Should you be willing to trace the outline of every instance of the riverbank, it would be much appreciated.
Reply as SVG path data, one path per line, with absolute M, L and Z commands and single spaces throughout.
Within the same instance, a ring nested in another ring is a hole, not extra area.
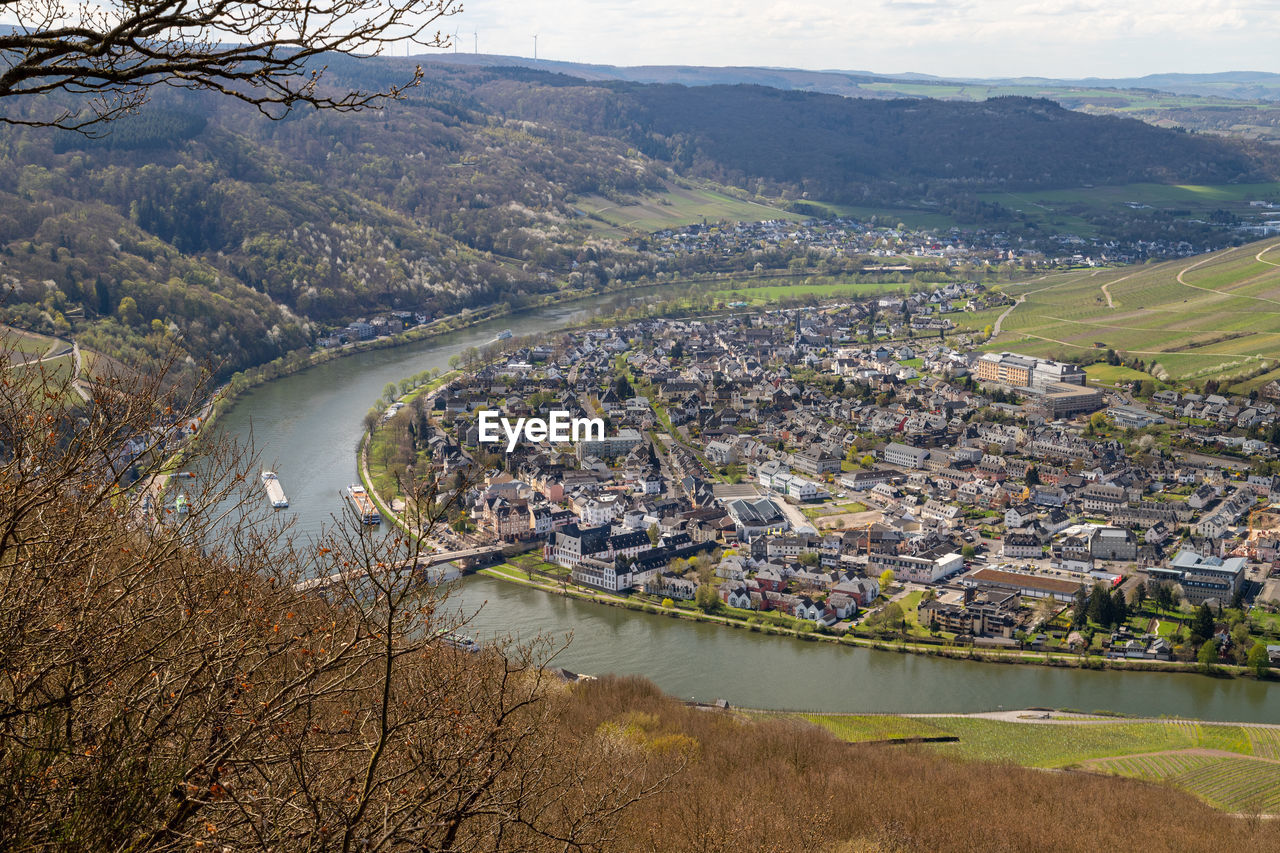
M 692 607 L 665 606 L 661 603 L 601 591 L 564 581 L 558 582 L 536 578 L 532 572 L 508 561 L 496 566 L 480 569 L 476 573 L 500 581 L 571 599 L 652 615 L 714 625 L 808 642 L 965 661 L 998 664 L 1019 664 L 1071 669 L 1198 674 L 1221 678 L 1259 679 L 1248 667 L 1218 665 L 1207 668 L 1201 664 L 1185 662 L 1113 659 L 1095 655 L 1063 654 L 1022 650 L 989 649 L 858 636 L 856 632 L 837 634 L 820 632 L 815 624 L 793 619 L 791 625 L 773 624 L 748 611 L 739 613 L 705 612 Z M 416 536 L 376 487 L 368 463 L 369 434 L 365 433 L 358 449 L 359 478 L 386 520 L 410 536 Z M 407 400 L 422 390 L 405 395 Z

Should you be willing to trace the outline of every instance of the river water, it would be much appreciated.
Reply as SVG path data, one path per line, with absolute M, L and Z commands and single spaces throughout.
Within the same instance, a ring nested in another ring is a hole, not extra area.
M 581 602 L 474 575 L 460 583 L 452 599 L 474 616 L 468 630 L 480 638 L 503 635 L 529 638 L 541 632 L 571 640 L 555 662 L 577 672 L 645 675 L 674 696 L 704 700 L 724 698 L 736 706 L 845 712 L 960 712 L 1038 706 L 1241 721 L 1280 722 L 1280 688 L 1243 679 L 1215 679 L 1193 674 L 1122 673 L 957 661 L 775 637 Z M 430 368 L 446 369 L 450 355 L 490 342 L 501 329 L 510 328 L 516 336 L 545 335 L 584 315 L 594 304 L 574 303 L 535 310 L 422 342 L 345 357 L 259 387 L 245 394 L 219 421 L 221 428 L 242 441 L 251 437 L 263 466 L 277 471 L 291 503 L 288 512 L 301 536 L 319 534 L 341 509 L 340 491 L 357 480 L 355 454 L 364 415 L 386 384 Z

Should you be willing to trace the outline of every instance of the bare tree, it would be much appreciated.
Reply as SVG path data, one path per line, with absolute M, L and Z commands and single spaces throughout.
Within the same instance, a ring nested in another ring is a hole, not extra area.
M 18 25 L 0 33 L 0 105 L 0 122 L 94 131 L 103 123 L 138 108 L 156 86 L 216 91 L 252 104 L 265 114 L 278 119 L 300 103 L 323 109 L 350 111 L 375 105 L 380 99 L 398 97 L 422 78 L 420 66 L 407 81 L 379 91 L 342 91 L 322 86 L 326 57 L 341 54 L 378 54 L 396 42 L 436 48 L 447 46 L 449 38 L 433 27 L 443 18 L 461 12 L 460 0 L 198 0 L 84 0 L 72 8 L 57 0 L 0 0 L 0 22 L 16 16 Z M 34 105 L 35 109 L 18 111 L 20 96 L 67 93 L 89 97 Z
M 678 767 L 660 757 L 620 764 L 596 731 L 570 732 L 557 722 L 570 695 L 548 668 L 556 650 L 546 639 L 467 652 L 450 639 L 466 622 L 443 588 L 420 575 L 417 538 L 370 535 L 355 524 L 339 524 L 319 541 L 300 543 L 250 509 L 264 506 L 257 477 L 240 448 L 184 445 L 184 466 L 195 478 L 168 476 L 177 437 L 199 416 L 201 394 L 167 391 L 163 377 L 123 374 L 96 382 L 86 411 L 66 410 L 67 379 L 0 361 L 0 777 L 0 824 L 8 849 L 210 849 L 421 850 L 607 850 L 624 809 L 661 786 Z M 425 536 L 449 514 L 442 501 L 423 500 L 415 526 Z M 304 576 L 337 577 L 324 594 L 297 582 Z

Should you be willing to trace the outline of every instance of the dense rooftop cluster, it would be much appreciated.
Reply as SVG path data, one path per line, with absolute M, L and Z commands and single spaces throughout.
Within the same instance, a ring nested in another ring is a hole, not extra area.
M 412 425 L 417 478 L 471 475 L 469 524 L 478 538 L 536 545 L 543 561 L 537 570 L 586 587 L 792 617 L 833 633 L 866 626 L 910 631 L 927 641 L 1070 648 L 1099 642 L 1117 655 L 1166 658 L 1196 649 L 1117 619 L 1076 618 L 1091 598 L 1177 596 L 1189 604 L 1228 607 L 1280 599 L 1280 582 L 1268 580 L 1269 567 L 1280 555 L 1280 539 L 1253 522 L 1280 483 L 1267 466 L 1275 447 L 1266 439 L 1280 422 L 1270 385 L 1252 400 L 1164 390 L 1136 400 L 1125 388 L 1095 389 L 1077 366 L 971 349 L 966 338 L 946 339 L 945 310 L 981 296 L 979 286 L 955 284 L 934 293 L 704 319 L 651 319 L 513 345 L 507 353 L 416 399 L 400 417 Z M 479 442 L 478 411 L 497 409 L 508 418 L 546 416 L 554 410 L 606 420 L 606 438 L 566 446 L 523 442 L 513 449 Z M 1089 404 L 1062 415 L 1059 395 Z M 1214 425 L 1185 430 L 1180 417 Z M 1211 455 L 1236 449 L 1252 458 Z

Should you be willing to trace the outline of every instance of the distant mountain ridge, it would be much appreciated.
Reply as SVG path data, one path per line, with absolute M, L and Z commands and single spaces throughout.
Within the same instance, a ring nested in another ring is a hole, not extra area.
M 1207 73 L 1157 73 L 1131 78 L 1057 78 L 1033 77 L 987 78 L 958 76 L 950 77 L 919 73 L 886 73 L 863 70 L 809 69 L 761 66 L 725 66 L 663 65 L 618 66 L 489 54 L 443 53 L 415 57 L 426 62 L 491 67 L 523 67 L 566 74 L 588 80 L 620 80 L 643 83 L 677 83 L 689 86 L 754 84 L 783 89 L 798 89 L 860 97 L 892 97 L 896 96 L 862 88 L 865 84 L 901 82 L 929 85 L 1031 86 L 1061 88 L 1099 88 L 1149 90 L 1185 95 L 1225 97 L 1241 100 L 1280 100 L 1280 74 L 1268 72 L 1234 71 Z
M 278 358 L 351 319 L 388 311 L 444 317 L 466 309 L 530 305 L 561 292 L 596 293 L 665 274 L 667 261 L 637 241 L 600 234 L 579 203 L 587 197 L 616 202 L 664 192 L 673 178 L 719 185 L 744 199 L 782 205 L 795 214 L 825 214 L 831 202 L 869 211 L 915 210 L 972 227 L 1007 230 L 1028 245 L 1044 238 L 1037 222 L 982 194 L 1134 183 L 1252 183 L 1280 178 L 1280 148 L 1155 128 L 1142 122 L 1073 112 L 1045 99 L 999 96 L 981 103 L 914 98 L 869 99 L 751 84 L 696 86 L 639 83 L 609 78 L 605 68 L 593 80 L 526 66 L 467 67 L 455 62 L 426 62 L 423 84 L 381 111 L 347 115 L 304 111 L 272 123 L 238 103 L 206 93 L 162 91 L 138 114 L 116 123 L 107 139 L 0 126 L 0 287 L 7 288 L 0 321 L 48 333 L 73 333 L 82 345 L 131 365 L 161 359 L 169 343 L 178 341 L 196 361 L 217 354 L 225 373 Z M 1075 224 L 1107 239 L 1208 240 L 1211 227 L 1126 211 L 1096 214 L 1072 208 Z M 330 58 L 326 85 L 382 90 L 412 73 L 414 58 Z

